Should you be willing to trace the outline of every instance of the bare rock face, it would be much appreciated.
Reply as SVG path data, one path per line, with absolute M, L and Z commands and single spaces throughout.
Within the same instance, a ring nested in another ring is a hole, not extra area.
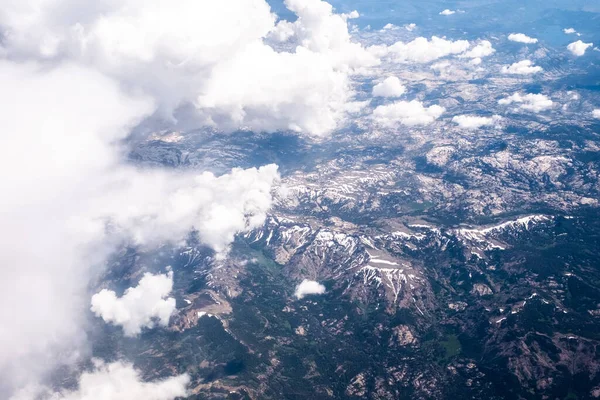
M 348 396 L 359 397 L 363 397 L 367 394 L 366 385 L 366 381 L 364 373 L 360 373 L 355 376 L 347 387 L 345 393 Z
M 401 346 L 405 346 L 412 345 L 417 343 L 417 339 L 413 334 L 410 328 L 406 325 L 399 325 L 391 329 L 393 334 L 390 339 L 390 343 L 395 343 Z
M 479 283 L 477 283 L 473 285 L 473 289 L 471 291 L 472 294 L 475 294 L 479 296 L 491 295 L 493 293 L 490 287 L 485 284 Z
M 468 305 L 466 302 L 458 301 L 459 302 L 450 303 L 448 304 L 448 308 L 451 310 L 459 312 L 462 311 L 464 311 Z
M 304 327 L 302 326 L 300 326 L 295 329 L 295 333 L 300 336 L 304 336 L 306 335 L 306 331 Z

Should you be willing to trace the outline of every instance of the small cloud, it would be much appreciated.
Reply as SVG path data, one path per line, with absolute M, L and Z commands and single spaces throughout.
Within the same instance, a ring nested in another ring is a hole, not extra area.
M 574 55 L 578 57 L 584 55 L 587 49 L 588 48 L 593 46 L 593 43 L 584 43 L 583 41 L 579 40 L 577 41 L 572 43 L 567 46 L 567 49 Z
M 482 40 L 474 47 L 470 50 L 465 52 L 458 57 L 461 58 L 471 58 L 475 59 L 485 57 L 492 55 L 495 51 L 490 41 L 486 40 Z
M 163 326 L 167 326 L 171 315 L 175 310 L 175 299 L 166 297 L 171 293 L 173 285 L 173 275 L 170 270 L 167 274 L 161 275 L 145 274 L 137 286 L 127 289 L 122 297 L 117 297 L 115 292 L 104 289 L 91 298 L 91 310 L 106 322 L 121 326 L 126 336 L 137 336 L 143 327 L 152 328 L 157 323 Z
M 315 281 L 305 279 L 297 286 L 295 292 L 295 296 L 299 299 L 301 299 L 308 295 L 317 295 L 324 294 L 326 290 L 325 286 Z
M 533 65 L 532 61 L 528 60 L 523 60 L 508 66 L 502 67 L 501 72 L 504 74 L 529 75 L 543 71 L 543 68 Z
M 460 115 L 453 117 L 452 122 L 456 123 L 460 128 L 465 129 L 476 129 L 480 128 L 484 126 L 490 126 L 495 124 L 503 118 L 497 115 L 490 117 L 484 117 L 469 115 Z
M 567 28 L 563 29 L 563 31 L 565 34 L 572 34 L 576 33 L 576 30 L 573 28 Z
M 537 43 L 539 39 L 533 38 L 532 38 L 522 33 L 513 33 L 508 36 L 508 40 L 521 43 L 532 44 Z
M 509 105 L 514 103 L 519 104 L 519 108 L 529 111 L 536 112 L 540 112 L 549 109 L 553 106 L 553 101 L 548 97 L 542 94 L 529 94 L 523 95 L 516 93 L 508 97 L 500 100 L 497 102 L 501 105 Z
M 448 16 L 456 13 L 457 12 L 452 10 L 446 9 L 442 11 L 438 14 L 441 15 Z
M 408 31 L 413 31 L 416 27 L 417 25 L 414 23 L 409 23 L 411 24 L 404 25 L 404 28 Z
M 445 112 L 445 108 L 438 105 L 433 105 L 429 107 L 425 107 L 421 101 L 413 100 L 409 102 L 405 101 L 399 101 L 392 104 L 378 106 L 373 112 L 372 119 L 378 124 L 385 127 L 393 127 L 399 124 L 409 126 L 426 125 L 430 124 L 440 117 Z
M 391 30 L 398 30 L 399 28 L 399 27 L 391 23 L 387 23 L 382 29 L 382 31 Z
M 393 76 L 387 78 L 383 81 L 379 83 L 374 86 L 372 92 L 373 96 L 378 97 L 398 97 L 406 92 L 406 88 L 403 86 L 398 78 Z
M 600 119 L 600 109 L 594 109 L 592 112 L 593 119 L 594 118 Z
M 360 15 L 357 10 L 354 10 L 348 14 L 341 14 L 342 18 L 347 19 L 356 19 L 360 17 Z

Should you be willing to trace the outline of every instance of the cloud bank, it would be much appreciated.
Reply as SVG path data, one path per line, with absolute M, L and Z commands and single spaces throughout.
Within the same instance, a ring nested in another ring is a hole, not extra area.
M 355 109 L 350 79 L 355 70 L 377 63 L 377 58 L 350 39 L 346 22 L 357 14 L 336 15 L 329 4 L 316 0 L 286 2 L 299 18 L 290 25 L 283 52 L 270 46 L 266 37 L 280 25 L 263 0 L 209 3 L 183 0 L 166 6 L 163 0 L 117 2 L 102 0 L 87 8 L 71 0 L 0 2 L 0 23 L 3 35 L 0 66 L 0 100 L 4 106 L 0 121 L 6 133 L 0 155 L 0 168 L 9 172 L 2 181 L 7 195 L 1 198 L 0 232 L 1 302 L 15 306 L 0 308 L 0 317 L 11 322 L 0 328 L 0 370 L 3 394 L 44 376 L 53 366 L 78 360 L 85 347 L 85 310 L 90 298 L 87 287 L 90 277 L 102 271 L 107 256 L 124 243 L 147 247 L 167 242 L 180 243 L 193 228 L 198 231 L 201 241 L 223 257 L 236 234 L 261 225 L 272 203 L 271 190 L 279 176 L 275 165 L 233 171 L 222 176 L 196 171 L 171 171 L 137 168 L 124 161 L 122 142 L 137 124 L 157 112 L 167 117 L 182 104 L 194 104 L 200 124 L 226 131 L 248 129 L 269 131 L 290 130 L 313 136 L 327 135 L 338 127 L 349 109 Z M 100 316 L 123 325 L 129 334 L 147 325 L 145 309 L 125 320 L 119 319 L 127 299 L 110 298 L 107 291 L 94 302 Z M 156 315 L 161 323 L 166 319 L 168 304 Z
M 281 130 L 290 130 L 314 136 L 325 136 L 337 128 L 350 106 L 352 94 L 350 77 L 355 69 L 377 64 L 378 60 L 359 44 L 352 42 L 347 25 L 348 18 L 358 17 L 357 12 L 346 15 L 335 14 L 331 5 L 320 0 L 286 0 L 285 5 L 299 17 L 292 23 L 285 21 L 277 22 L 265 0 L 227 0 L 216 2 L 200 2 L 193 0 L 182 0 L 166 5 L 164 0 L 127 0 L 120 2 L 99 0 L 91 7 L 81 7 L 73 0 L 48 1 L 24 0 L 17 3 L 5 0 L 0 15 L 0 24 L 7 32 L 2 43 L 4 53 L 15 59 L 25 58 L 55 62 L 66 59 L 90 66 L 119 81 L 123 86 L 150 96 L 155 99 L 161 113 L 168 117 L 182 104 L 195 104 L 199 124 L 227 131 L 242 129 L 271 132 Z M 277 51 L 264 40 L 270 36 L 290 42 L 287 51 Z
M 261 224 L 271 204 L 271 188 L 278 178 L 277 165 L 235 171 L 219 177 L 207 173 L 138 169 L 124 162 L 122 156 L 125 150 L 119 145 L 133 127 L 154 110 L 155 102 L 149 96 L 129 94 L 123 91 L 117 81 L 99 72 L 69 62 L 48 66 L 33 62 L 20 63 L 0 60 L 0 102 L 5 106 L 0 121 L 6 133 L 5 144 L 0 150 L 0 169 L 12 172 L 3 179 L 4 190 L 11 196 L 1 196 L 0 205 L 4 211 L 0 216 L 0 263 L 2 270 L 0 285 L 0 301 L 14 306 L 0 308 L 0 318 L 11 323 L 0 327 L 0 374 L 6 387 L 18 387 L 41 376 L 55 364 L 68 363 L 80 356 L 85 337 L 83 316 L 89 303 L 87 285 L 91 276 L 102 270 L 107 256 L 124 242 L 144 247 L 184 239 L 192 228 L 198 230 L 201 241 L 223 255 L 236 234 Z

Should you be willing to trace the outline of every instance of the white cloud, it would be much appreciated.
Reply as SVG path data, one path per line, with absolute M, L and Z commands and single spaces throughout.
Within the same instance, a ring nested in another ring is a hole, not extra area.
M 594 109 L 592 112 L 593 119 L 594 118 L 600 119 L 600 109 Z
M 452 15 L 456 13 L 457 12 L 452 10 L 446 9 L 442 11 L 438 14 L 441 15 L 447 16 Z
M 400 27 L 391 23 L 387 23 L 382 29 L 381 31 L 394 31 L 400 29 Z M 414 23 L 409 23 L 411 24 L 406 24 L 403 26 L 407 31 L 411 32 L 418 26 Z
M 369 51 L 378 57 L 391 57 L 393 61 L 400 62 L 428 63 L 435 60 L 452 55 L 456 55 L 460 58 L 468 58 L 475 59 L 488 56 L 495 52 L 490 41 L 482 40 L 472 48 L 468 40 L 460 40 L 454 41 L 434 36 L 430 40 L 424 37 L 419 37 L 407 43 L 399 41 L 389 46 L 379 45 L 369 47 Z
M 460 55 L 459 54 L 459 58 L 468 58 L 477 59 L 481 60 L 482 57 L 486 57 L 494 53 L 495 51 L 490 41 L 485 40 L 481 40 L 476 46 Z
M 583 41 L 579 40 L 578 41 L 571 43 L 567 46 L 567 48 L 573 55 L 578 56 L 583 56 L 588 48 L 593 46 L 593 43 L 584 43 Z
M 522 43 L 531 44 L 537 43 L 539 39 L 533 38 L 532 38 L 522 33 L 514 33 L 508 35 L 508 39 L 511 41 Z
M 448 61 L 442 61 L 431 65 L 430 68 L 431 69 L 435 71 L 441 72 L 445 72 L 452 67 L 452 64 Z
M 372 46 L 369 50 L 373 53 L 380 56 L 391 56 L 396 62 L 406 62 L 427 63 L 446 56 L 454 54 L 459 54 L 464 52 L 470 47 L 470 43 L 465 40 L 452 41 L 434 36 L 429 40 L 423 37 L 419 37 L 410 42 L 406 43 L 399 41 L 389 46 Z
M 3 38 L 4 51 L 9 57 L 43 59 L 49 61 L 68 59 L 89 65 L 118 80 L 126 87 L 151 96 L 156 100 L 162 113 L 168 116 L 181 104 L 192 103 L 198 107 L 198 120 L 202 124 L 229 131 L 244 129 L 263 131 L 291 130 L 316 136 L 327 135 L 343 121 L 352 96 L 350 77 L 354 69 L 376 64 L 377 60 L 359 44 L 352 42 L 346 21 L 358 13 L 343 15 L 333 13 L 331 5 L 320 0 L 286 0 L 286 6 L 299 17 L 292 23 L 285 21 L 275 24 L 275 17 L 264 0 L 227 0 L 215 2 L 200 2 L 193 0 L 180 0 L 166 7 L 163 0 L 127 0 L 120 2 L 100 0 L 91 7 L 81 7 L 73 0 L 44 1 L 24 0 L 17 3 L 3 0 L 0 24 L 12 33 Z M 276 51 L 263 40 L 272 31 L 278 32 L 277 37 L 290 41 L 289 51 Z M 64 9 L 78 9 L 77 13 L 65 13 Z
M 406 89 L 398 78 L 392 75 L 374 86 L 372 92 L 373 96 L 378 97 L 398 97 L 405 93 Z
M 304 279 L 296 288 L 295 293 L 295 297 L 301 299 L 308 295 L 315 295 L 324 294 L 326 290 L 325 286 L 315 281 Z
M 119 361 L 107 364 L 101 361 L 95 360 L 94 370 L 82 373 L 76 389 L 52 393 L 47 388 L 28 388 L 14 395 L 10 400 L 30 400 L 40 398 L 48 398 L 52 400 L 118 400 L 137 399 L 160 400 L 174 400 L 188 395 L 189 376 L 185 374 L 154 381 L 144 381 L 139 371 L 130 364 Z
M 476 129 L 480 128 L 484 126 L 490 126 L 495 124 L 502 119 L 500 116 L 495 115 L 491 117 L 483 117 L 471 115 L 461 115 L 457 116 L 454 116 L 452 120 L 455 123 L 462 129 Z
M 262 224 L 272 203 L 271 188 L 278 179 L 277 165 L 269 165 L 258 168 L 242 169 L 234 169 L 228 174 L 216 176 L 208 172 L 199 174 L 183 173 L 171 173 L 160 171 L 144 172 L 123 170 L 117 180 L 108 184 L 128 183 L 128 186 L 112 192 L 110 198 L 99 197 L 95 201 L 92 218 L 110 221 L 113 234 L 120 233 L 129 237 L 137 244 L 150 245 L 159 243 L 167 238 L 181 239 L 192 229 L 197 230 L 202 241 L 222 255 L 228 251 L 228 247 L 237 233 L 249 231 Z
M 92 296 L 91 301 L 91 310 L 105 321 L 122 327 L 126 336 L 137 336 L 143 328 L 152 328 L 157 324 L 161 326 L 167 326 L 171 315 L 175 310 L 175 298 L 166 297 L 171 293 L 173 285 L 173 276 L 172 272 L 162 275 L 153 275 L 147 272 L 140 281 L 138 286 L 127 289 L 121 298 L 117 297 L 114 291 L 104 289 Z
M 576 30 L 573 28 L 567 28 L 563 29 L 563 31 L 565 34 L 572 34 L 576 33 Z
M 0 328 L 0 373 L 5 385 L 20 385 L 38 377 L 45 367 L 70 360 L 76 353 L 84 337 L 81 326 L 86 300 L 85 288 L 91 267 L 101 265 L 105 252 L 93 244 L 103 226 L 101 222 L 86 218 L 83 211 L 88 201 L 96 196 L 96 179 L 104 179 L 104 174 L 117 166 L 118 150 L 109 144 L 124 138 L 128 130 L 152 109 L 152 101 L 123 95 L 113 81 L 95 72 L 71 65 L 63 65 L 59 68 L 42 67 L 36 64 L 13 63 L 3 60 L 0 64 L 0 101 L 3 105 L 0 122 L 4 128 L 4 145 L 0 150 L 0 168 L 3 172 L 3 188 L 10 196 L 0 196 L 0 206 L 4 211 L 0 216 L 0 302 L 6 306 L 0 307 L 0 319 L 11 322 Z M 14 149 L 27 149 L 28 159 L 23 163 L 23 155 Z M 75 224 L 78 215 L 84 221 Z
M 378 106 L 373 112 L 372 118 L 376 123 L 385 127 L 393 127 L 399 124 L 410 126 L 427 125 L 433 122 L 442 115 L 445 110 L 442 106 L 434 105 L 424 108 L 423 103 L 413 100 L 409 102 L 405 101 L 400 101 L 387 105 Z
M 510 74 L 527 75 L 537 73 L 543 71 L 542 67 L 533 65 L 532 61 L 528 60 L 524 60 L 514 63 L 509 66 L 503 66 L 501 70 L 502 74 Z
M 0 371 L 5 389 L 11 390 L 39 378 L 55 365 L 71 362 L 79 356 L 85 340 L 84 317 L 89 299 L 87 289 L 90 277 L 102 270 L 107 256 L 119 243 L 128 242 L 143 246 L 184 239 L 191 229 L 196 228 L 203 242 L 223 255 L 236 233 L 261 225 L 271 204 L 271 187 L 278 178 L 277 166 L 235 171 L 219 177 L 208 173 L 140 170 L 123 162 L 121 158 L 125 150 L 119 146 L 132 128 L 155 108 L 152 98 L 124 94 L 117 81 L 90 69 L 68 63 L 42 66 L 36 63 L 19 63 L 3 60 L 0 64 L 0 102 L 4 106 L 0 121 L 5 133 L 0 151 L 0 169 L 4 171 L 3 190 L 10 195 L 0 197 L 0 263 L 0 302 L 11 307 L 0 307 L 0 319 L 11 322 L 0 327 Z M 23 153 L 15 149 L 27 149 L 27 162 L 23 158 Z
M 519 104 L 519 108 L 529 111 L 536 112 L 540 112 L 549 109 L 553 106 L 552 100 L 546 96 L 542 94 L 529 94 L 523 95 L 516 93 L 508 97 L 500 100 L 497 102 L 501 105 L 509 105 L 515 103 Z
M 391 30 L 398 30 L 399 28 L 398 26 L 391 23 L 387 23 L 382 29 L 382 31 Z

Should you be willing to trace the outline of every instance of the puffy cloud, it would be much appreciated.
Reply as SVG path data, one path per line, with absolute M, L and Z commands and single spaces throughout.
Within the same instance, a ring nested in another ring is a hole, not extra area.
M 119 361 L 107 364 L 95 359 L 93 370 L 82 374 L 79 378 L 77 389 L 52 393 L 44 388 L 29 388 L 14 395 L 10 400 L 32 400 L 40 397 L 55 400 L 127 400 L 131 399 L 164 400 L 172 400 L 182 397 L 187 396 L 190 379 L 188 375 L 184 374 L 160 380 L 147 382 L 143 380 L 139 371 L 130 364 Z
M 495 124 L 502 119 L 500 116 L 495 115 L 491 117 L 485 117 L 469 115 L 460 115 L 458 116 L 454 116 L 452 120 L 455 123 L 461 128 L 466 129 L 476 129 L 480 128 L 484 126 L 490 126 Z
M 456 11 L 450 10 L 448 9 L 446 9 L 442 11 L 438 14 L 440 15 L 447 16 L 452 15 L 456 13 Z
M 567 28 L 563 29 L 563 31 L 565 34 L 572 34 L 576 33 L 576 30 L 573 28 Z
M 522 43 L 531 44 L 537 43 L 539 39 L 533 38 L 532 38 L 522 33 L 514 33 L 508 35 L 508 39 L 511 41 Z
M 190 230 L 197 230 L 202 241 L 221 255 L 227 252 L 229 245 L 237 233 L 251 230 L 262 224 L 272 203 L 271 188 L 279 178 L 277 165 L 268 165 L 259 168 L 241 169 L 234 169 L 228 174 L 217 176 L 209 172 L 199 173 L 175 173 L 160 171 L 140 171 L 123 169 L 118 176 L 108 183 L 111 188 L 110 197 L 98 196 L 89 213 L 93 219 L 109 221 L 113 235 L 118 233 L 132 239 L 136 244 L 151 245 L 159 243 L 167 238 L 178 240 L 185 237 Z M 116 190 L 110 186 L 127 185 Z
M 470 47 L 470 43 L 465 40 L 460 40 L 454 41 L 434 36 L 429 40 L 423 37 L 419 37 L 410 42 L 406 43 L 399 41 L 389 46 L 374 46 L 369 49 L 374 53 L 381 56 L 391 56 L 395 61 L 402 62 L 406 62 L 427 63 L 446 56 L 454 54 L 459 54 L 464 52 Z
M 9 33 L 3 43 L 8 54 L 14 57 L 26 57 L 51 60 L 72 59 L 93 66 L 129 85 L 135 85 L 159 100 L 168 111 L 183 101 L 192 101 L 202 89 L 204 81 L 219 64 L 262 38 L 272 29 L 275 19 L 268 6 L 263 0 L 251 0 L 243 2 L 230 0 L 210 4 L 191 0 L 180 0 L 166 7 L 164 0 L 127 0 L 120 2 L 101 0 L 95 2 L 94 7 L 82 7 L 74 0 L 41 1 L 35 0 L 23 0 L 17 4 L 10 1 L 2 6 L 4 12 L 0 16 L 0 23 Z M 242 19 L 253 23 L 233 24 Z M 77 10 L 77 12 L 64 12 L 64 10 Z
M 295 22 L 282 21 L 275 25 L 276 19 L 265 0 L 227 0 L 216 2 L 200 2 L 193 0 L 182 0 L 166 5 L 165 0 L 126 0 L 121 2 L 99 0 L 91 7 L 81 7 L 73 0 L 44 1 L 24 0 L 17 3 L 3 0 L 0 24 L 6 31 L 2 44 L 4 52 L 14 58 L 30 58 L 54 61 L 69 59 L 91 66 L 116 79 L 125 87 L 149 95 L 157 101 L 161 111 L 168 116 L 180 105 L 190 103 L 197 105 L 199 123 L 225 130 L 249 129 L 260 131 L 292 130 L 317 136 L 326 135 L 336 128 L 346 114 L 352 95 L 349 78 L 354 69 L 376 64 L 377 60 L 359 44 L 351 42 L 346 21 L 358 14 L 336 15 L 330 4 L 320 0 L 286 0 L 286 6 L 298 16 Z M 289 51 L 276 51 L 264 41 L 271 31 L 275 37 L 297 44 Z
M 592 112 L 592 116 L 595 118 L 600 119 L 600 109 L 594 109 Z
M 399 28 L 398 26 L 391 23 L 387 23 L 382 29 L 382 31 L 393 30 L 398 30 Z
M 173 276 L 172 272 L 162 275 L 154 275 L 146 273 L 140 281 L 138 286 L 127 289 L 122 297 L 118 298 L 115 292 L 105 289 L 94 295 L 91 300 L 91 310 L 106 322 L 121 326 L 126 336 L 134 336 L 139 334 L 143 328 L 152 328 L 156 325 L 167 326 L 171 315 L 175 310 L 175 299 L 166 297 L 171 293 L 173 285 Z
M 388 57 L 397 62 L 428 63 L 435 60 L 452 55 L 456 55 L 460 58 L 480 59 L 493 54 L 495 50 L 490 42 L 486 40 L 480 40 L 473 48 L 468 40 L 458 40 L 454 41 L 434 36 L 430 40 L 424 37 L 419 37 L 407 43 L 399 41 L 389 46 L 383 45 L 377 45 L 369 47 L 369 51 L 377 57 Z
M 203 119 L 204 124 L 231 131 L 241 127 L 261 131 L 291 130 L 302 133 L 307 132 L 315 136 L 325 136 L 335 129 L 344 117 L 350 104 L 352 93 L 350 89 L 348 75 L 343 72 L 332 70 L 329 57 L 299 48 L 295 54 L 278 53 L 269 47 L 259 45 L 252 50 L 239 54 L 226 68 L 216 71 L 205 87 L 206 92 L 197 99 L 196 104 Z
M 490 42 L 486 40 L 482 40 L 476 46 L 460 55 L 458 56 L 461 58 L 465 58 L 480 59 L 488 56 L 494 53 L 495 50 Z
M 514 63 L 509 66 L 503 66 L 501 70 L 502 74 L 510 74 L 527 75 L 537 73 L 543 71 L 542 67 L 533 65 L 532 61 L 528 60 L 524 60 Z
M 348 65 L 358 65 L 369 64 L 374 62 L 370 55 L 357 43 L 351 42 L 346 20 L 350 17 L 355 18 L 359 16 L 356 11 L 347 15 L 334 13 L 331 4 L 320 0 L 285 0 L 286 7 L 297 15 L 297 19 L 294 23 L 284 22 L 293 32 L 292 36 L 296 44 L 314 52 L 330 54 L 334 58 L 342 57 L 334 61 L 346 63 Z
M 437 105 L 433 105 L 428 107 L 423 106 L 423 103 L 415 100 L 409 102 L 405 101 L 400 101 L 387 105 L 378 106 L 373 112 L 372 118 L 376 123 L 385 127 L 393 127 L 399 124 L 410 126 L 427 125 L 433 122 L 445 112 L 445 108 Z
M 373 96 L 378 97 L 398 97 L 405 93 L 406 89 L 398 78 L 392 75 L 374 86 L 372 92 Z
M 578 41 L 571 43 L 567 46 L 567 48 L 573 55 L 578 56 L 583 56 L 588 48 L 593 46 L 593 43 L 584 43 L 583 41 L 579 40 Z
M 509 105 L 514 103 L 519 104 L 520 108 L 528 111 L 537 112 L 543 111 L 549 109 L 553 106 L 552 100 L 546 96 L 542 94 L 529 94 L 523 95 L 516 93 L 508 97 L 500 100 L 497 102 L 501 105 Z
M 315 295 L 324 294 L 326 290 L 325 286 L 315 281 L 304 279 L 296 288 L 295 293 L 295 297 L 301 299 L 308 295 Z
M 415 28 L 416 30 L 417 25 L 415 23 L 412 23 L 404 25 L 404 27 L 407 31 L 412 32 Z

